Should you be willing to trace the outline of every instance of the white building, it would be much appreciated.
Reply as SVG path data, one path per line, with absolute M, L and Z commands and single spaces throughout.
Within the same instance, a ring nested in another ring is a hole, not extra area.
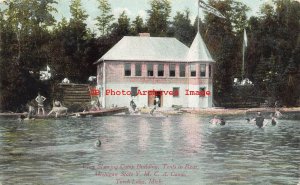
M 103 107 L 119 106 L 129 106 L 132 98 L 138 107 L 149 106 L 154 106 L 155 96 L 159 96 L 159 106 L 164 107 L 171 107 L 175 105 L 186 107 L 203 108 L 212 107 L 213 93 L 212 78 L 213 80 L 213 67 L 215 62 L 212 58 L 200 34 L 197 34 L 190 48 L 189 48 L 175 38 L 161 37 L 151 37 L 125 36 L 114 46 L 96 62 L 97 66 L 97 83 L 100 88 L 100 98 Z M 198 92 L 205 92 L 204 95 L 201 93 Z

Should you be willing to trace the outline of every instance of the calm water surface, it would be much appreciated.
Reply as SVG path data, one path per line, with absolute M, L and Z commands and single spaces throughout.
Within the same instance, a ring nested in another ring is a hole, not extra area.
M 48 184 L 52 185 L 62 184 L 85 185 L 146 184 L 182 185 L 230 185 L 234 184 L 289 185 L 295 185 L 299 184 L 300 146 L 300 125 L 299 120 L 281 120 L 278 125 L 259 129 L 251 124 L 247 124 L 243 117 L 234 117 L 228 118 L 228 124 L 222 127 L 213 127 L 208 122 L 210 118 L 193 115 L 161 117 L 121 116 L 57 120 L 38 120 L 21 123 L 15 120 L 0 119 L 0 185 L 15 184 Z M 102 146 L 98 148 L 94 146 L 97 137 L 101 138 Z M 118 175 L 109 177 L 102 174 L 114 174 Z M 133 176 L 121 176 L 125 174 Z

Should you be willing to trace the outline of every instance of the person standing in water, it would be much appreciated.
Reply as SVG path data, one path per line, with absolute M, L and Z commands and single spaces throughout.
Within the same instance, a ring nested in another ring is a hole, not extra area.
M 261 114 L 261 112 L 258 112 L 256 118 L 255 119 L 256 125 L 260 128 L 264 127 L 263 126 L 264 118 Z
M 272 126 L 275 126 L 277 123 L 276 116 L 275 118 L 274 114 L 271 114 L 271 122 Z
M 282 113 L 278 110 L 280 109 L 275 109 L 275 117 L 278 118 L 282 117 Z
M 38 95 L 35 99 L 38 104 L 37 114 L 39 115 L 40 108 L 42 110 L 43 114 L 44 115 L 45 115 L 44 106 L 44 101 L 47 99 L 45 97 L 40 95 L 40 93 L 38 93 Z

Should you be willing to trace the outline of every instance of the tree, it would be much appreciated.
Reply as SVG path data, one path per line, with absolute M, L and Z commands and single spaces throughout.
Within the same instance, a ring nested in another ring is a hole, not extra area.
M 73 33 L 76 39 L 76 44 L 77 52 L 80 52 L 81 49 L 84 49 L 79 46 L 81 46 L 80 42 L 83 42 L 85 35 L 86 37 L 87 31 L 85 30 L 87 30 L 85 22 L 88 16 L 85 10 L 84 11 L 81 4 L 81 0 L 72 0 L 70 7 L 70 11 L 72 16 L 70 20 L 70 28 L 74 30 L 74 33 Z
M 147 20 L 147 24 L 150 34 L 154 36 L 166 36 L 169 24 L 168 20 L 170 16 L 171 10 L 171 5 L 169 0 L 151 0 L 150 4 L 151 8 L 151 9 L 147 11 L 149 15 L 149 19 Z
M 75 21 L 73 22 L 84 24 L 84 23 L 88 17 L 88 14 L 87 16 L 85 9 L 84 11 L 81 4 L 81 0 L 72 0 L 71 3 L 70 7 L 70 11 L 72 16 L 71 21 Z
M 114 18 L 111 12 L 111 6 L 108 2 L 107 0 L 98 0 L 99 4 L 98 9 L 99 7 L 100 12 L 100 16 L 97 16 L 96 21 L 97 21 L 96 25 L 97 25 L 100 31 L 102 36 L 105 36 L 110 32 L 111 28 L 112 20 L 113 22 Z
M 138 33 L 142 33 L 147 31 L 147 29 L 145 25 L 141 16 L 137 16 L 133 22 L 132 20 L 131 31 L 131 32 L 133 35 L 137 35 Z
M 47 46 L 49 38 L 48 28 L 53 25 L 55 21 L 53 16 L 51 13 L 55 11 L 53 5 L 57 1 L 49 0 L 40 1 L 36 0 L 14 0 L 10 1 L 4 1 L 7 7 L 4 11 L 1 11 L 2 18 L 1 22 L 1 50 L 0 54 L 1 74 L 1 108 L 5 110 L 20 110 L 20 104 L 24 104 L 35 96 L 37 92 L 43 85 L 39 80 L 39 71 L 47 62 L 49 51 L 47 50 Z M 12 74 L 11 71 L 15 71 Z
M 233 77 L 240 76 L 242 59 L 241 55 L 242 51 L 241 52 L 242 47 L 241 36 L 237 33 L 245 24 L 245 15 L 247 10 L 248 10 L 246 6 L 240 3 L 238 3 L 232 0 L 218 1 L 214 1 L 210 0 L 209 3 L 212 6 L 218 9 L 227 19 L 222 19 L 210 13 L 205 15 L 204 24 L 200 30 L 204 38 L 212 55 L 216 62 L 214 73 L 214 96 L 218 102 L 224 102 L 225 98 L 223 97 L 229 97 L 229 102 L 232 92 L 233 88 Z
M 127 15 L 125 11 L 123 11 L 120 15 L 118 19 L 118 22 L 113 25 L 114 29 L 112 34 L 116 36 L 124 36 L 129 34 L 130 32 L 130 20 Z
M 52 61 L 56 69 L 57 79 L 61 80 L 66 77 L 70 79 L 71 81 L 81 83 L 85 83 L 88 77 L 94 73 L 95 69 L 92 64 L 95 60 L 95 35 L 91 34 L 85 22 L 88 16 L 85 10 L 84 11 L 81 4 L 81 0 L 72 0 L 70 7 L 70 11 L 72 16 L 68 23 L 65 18 L 59 23 L 55 29 L 54 36 L 52 43 L 52 49 L 58 54 L 53 56 Z M 58 50 L 55 48 L 61 48 Z
M 171 30 L 170 30 L 174 36 L 175 37 L 180 41 L 187 45 L 188 46 L 190 46 L 196 34 L 196 30 L 194 28 L 191 24 L 190 16 L 190 12 L 187 8 L 183 13 L 179 12 L 176 13 L 176 15 L 173 20 Z
M 300 3 L 295 1 L 287 0 L 277 0 L 270 4 L 266 4 L 261 7 L 261 17 L 252 17 L 249 22 L 249 26 L 251 33 L 248 59 L 249 63 L 249 73 L 250 78 L 253 78 L 255 84 L 257 84 L 257 91 L 261 94 L 265 94 L 267 99 L 268 98 L 280 100 L 285 105 L 295 105 L 300 96 L 296 96 L 298 87 L 294 85 L 299 79 L 297 73 L 299 69 L 299 64 L 295 61 L 300 61 L 296 53 L 299 53 L 299 43 L 300 37 L 298 31 L 300 27 L 299 18 L 300 20 Z M 262 85 L 261 79 L 269 82 Z M 256 60 L 260 57 L 266 58 L 263 60 Z M 269 68 L 264 69 L 262 66 L 269 66 Z M 273 75 L 276 74 L 276 79 Z

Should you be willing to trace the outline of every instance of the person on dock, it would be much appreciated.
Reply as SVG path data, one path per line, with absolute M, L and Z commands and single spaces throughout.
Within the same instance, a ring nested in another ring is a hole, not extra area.
M 156 96 L 155 99 L 155 107 L 158 108 L 160 103 L 160 100 L 158 96 Z
M 264 127 L 263 126 L 264 118 L 261 113 L 262 112 L 257 112 L 257 115 L 255 119 L 256 125 L 260 128 Z
M 98 97 L 96 100 L 92 100 L 91 103 L 91 107 L 90 111 L 97 111 L 101 110 L 100 106 L 101 107 L 100 101 L 99 103 Z
M 56 100 L 53 102 L 53 106 L 52 110 L 48 113 L 48 116 L 52 114 L 54 112 L 55 112 L 55 116 L 56 118 L 60 115 L 64 113 L 64 114 L 68 114 L 67 113 L 68 108 L 64 107 L 61 103 L 60 101 Z
M 44 106 L 44 101 L 47 99 L 45 97 L 40 95 L 40 93 L 38 93 L 38 95 L 35 99 L 38 104 L 38 107 L 37 112 L 38 110 L 37 114 L 39 115 L 40 108 L 42 110 L 43 114 L 44 115 L 45 115 Z
M 33 120 L 36 119 L 32 117 L 35 115 L 35 110 L 33 104 L 34 106 L 34 102 L 30 101 L 32 102 L 28 102 L 26 105 L 27 109 L 28 107 L 28 112 L 25 113 L 27 114 L 21 114 L 18 119 L 20 122 L 21 122 L 29 120 Z
M 279 101 L 277 99 L 274 104 L 275 109 L 277 109 L 279 106 Z
M 156 106 L 155 106 L 151 109 L 150 113 L 152 116 L 155 115 L 153 114 L 156 109 Z
M 130 104 L 130 106 L 133 110 L 134 112 L 136 108 L 137 107 L 134 101 L 132 100 L 134 99 L 131 99 Z

